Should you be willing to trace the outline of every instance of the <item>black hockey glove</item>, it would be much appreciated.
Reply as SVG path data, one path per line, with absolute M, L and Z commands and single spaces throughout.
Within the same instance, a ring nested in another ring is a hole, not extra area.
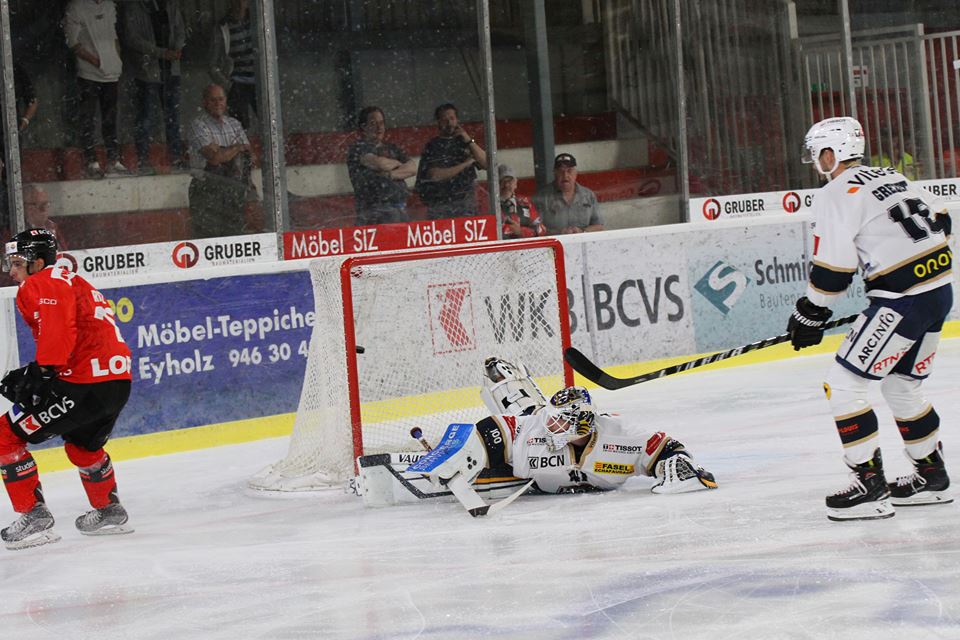
M 789 319 L 787 331 L 791 339 L 791 343 L 795 350 L 820 344 L 825 330 L 824 326 L 832 315 L 832 311 L 828 308 L 819 306 L 812 303 L 804 296 L 797 301 L 796 308 Z
M 51 384 L 56 377 L 56 371 L 42 369 L 36 362 L 31 362 L 27 366 L 9 373 L 0 383 L 3 395 L 11 401 L 27 407 L 34 407 L 45 403 L 53 393 Z
M 949 213 L 945 211 L 943 211 L 936 216 L 936 220 L 940 225 L 944 232 L 944 234 L 948 237 L 952 235 L 952 219 Z
M 21 381 L 26 374 L 27 366 L 9 371 L 0 382 L 0 395 L 12 402 L 17 402 L 17 390 Z

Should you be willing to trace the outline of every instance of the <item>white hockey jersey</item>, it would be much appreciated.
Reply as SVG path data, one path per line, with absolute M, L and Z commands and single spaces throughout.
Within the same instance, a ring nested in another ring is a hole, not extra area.
M 849 286 L 858 268 L 862 271 L 868 297 L 893 298 L 917 294 L 951 283 L 952 254 L 936 214 L 933 195 L 914 184 L 894 169 L 853 166 L 830 181 L 818 193 L 812 209 L 815 220 L 814 255 L 806 296 L 815 305 L 826 306 Z
M 578 456 L 572 444 L 559 451 L 548 449 L 546 437 L 547 411 L 541 411 L 530 416 L 497 416 L 498 421 L 510 431 L 513 437 L 509 461 L 516 477 L 534 479 L 539 489 L 550 494 L 568 489 L 588 486 L 603 489 L 615 489 L 633 475 L 652 475 L 645 465 L 653 463 L 644 454 L 651 433 L 625 434 L 621 417 L 615 414 L 596 414 L 596 431 Z

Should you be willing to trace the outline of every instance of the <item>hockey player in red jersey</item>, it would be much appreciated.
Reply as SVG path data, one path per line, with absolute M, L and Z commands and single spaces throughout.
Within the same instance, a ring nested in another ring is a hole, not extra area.
M 5 268 L 19 285 L 15 304 L 36 341 L 36 359 L 24 367 L 9 372 L 0 383 L 0 394 L 15 403 L 7 414 L 0 416 L 0 469 L 7 493 L 19 518 L 0 532 L 6 547 L 16 549 L 56 542 L 60 537 L 53 531 L 54 519 L 45 503 L 34 458 L 26 447 L 59 436 L 64 439 L 66 456 L 79 470 L 82 484 L 93 509 L 76 519 L 76 526 L 82 534 L 95 535 L 130 532 L 127 513 L 118 501 L 116 482 L 110 458 L 103 448 L 129 396 L 131 384 L 131 353 L 115 323 L 114 313 L 105 297 L 80 276 L 56 265 L 57 246 L 55 237 L 45 229 L 31 229 L 16 235 L 5 247 Z
M 812 209 L 815 220 L 814 255 L 806 295 L 800 298 L 787 326 L 795 350 L 820 343 L 830 312 L 829 305 L 847 289 L 859 269 L 862 273 L 869 302 L 841 344 L 824 386 L 844 450 L 844 461 L 854 474 L 851 486 L 825 498 L 830 520 L 887 518 L 895 515 L 894 507 L 950 503 L 949 484 L 938 436 L 939 416 L 920 391 L 922 383 L 931 372 L 943 324 L 952 306 L 952 253 L 947 242 L 951 224 L 949 216 L 934 209 L 932 196 L 892 168 L 860 166 L 865 147 L 862 126 L 853 118 L 841 117 L 815 123 L 806 135 L 804 159 L 830 180 L 817 195 Z M 878 441 L 878 420 L 866 396 L 869 381 L 882 381 L 881 391 L 894 416 L 915 472 L 886 483 Z

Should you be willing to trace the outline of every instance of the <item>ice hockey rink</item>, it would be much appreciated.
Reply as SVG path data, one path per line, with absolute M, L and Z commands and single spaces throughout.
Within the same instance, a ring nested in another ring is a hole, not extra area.
M 683 440 L 721 485 L 716 491 L 674 496 L 651 495 L 648 481 L 634 479 L 619 493 L 523 497 L 493 517 L 473 519 L 455 503 L 427 503 L 380 509 L 365 509 L 357 497 L 337 491 L 312 496 L 268 497 L 245 488 L 248 476 L 286 453 L 286 438 L 118 463 L 120 491 L 137 532 L 127 536 L 84 538 L 71 523 L 87 506 L 74 471 L 43 474 L 44 487 L 63 539 L 57 544 L 16 552 L 2 550 L 0 624 L 7 638 L 401 639 L 730 638 L 960 638 L 960 512 L 957 505 L 902 508 L 889 520 L 835 523 L 825 519 L 823 496 L 848 485 L 839 444 L 819 385 L 830 358 L 819 355 L 665 378 L 617 392 L 596 392 L 601 407 L 639 414 L 650 429 L 663 429 Z M 960 339 L 943 343 L 927 391 L 943 419 L 942 434 L 949 472 L 960 479 Z M 909 470 L 893 423 L 876 390 L 888 480 Z M 15 517 L 4 500 L 0 518 L 5 525 Z

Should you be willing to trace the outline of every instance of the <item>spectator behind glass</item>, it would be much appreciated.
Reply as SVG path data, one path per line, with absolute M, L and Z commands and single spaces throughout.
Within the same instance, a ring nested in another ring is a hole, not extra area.
M 34 118 L 38 110 L 39 102 L 36 96 L 31 79 L 24 69 L 19 64 L 13 63 L 16 100 L 16 109 L 18 117 L 18 130 L 22 135 Z M 2 119 L 0 119 L 0 233 L 5 233 L 4 238 L 8 238 L 12 233 L 12 219 L 9 213 L 9 206 L 6 185 L 5 147 L 6 143 L 5 131 Z
M 527 197 L 516 195 L 517 176 L 514 170 L 506 165 L 499 165 L 498 172 L 500 199 L 500 207 L 503 225 L 502 231 L 504 239 L 538 237 L 546 234 L 546 229 L 541 220 L 540 216 L 532 202 Z
M 67 250 L 68 246 L 63 235 L 55 222 L 49 217 L 50 205 L 49 197 L 43 188 L 35 184 L 26 184 L 23 190 L 23 203 L 26 228 L 43 229 L 50 231 L 57 241 L 59 251 Z
M 404 180 L 416 174 L 416 163 L 399 147 L 384 140 L 386 130 L 384 113 L 378 106 L 368 106 L 361 110 L 357 120 L 361 135 L 349 148 L 347 162 L 350 177 L 355 195 L 357 225 L 367 225 L 410 221 L 406 209 L 408 190 Z
M 244 211 L 248 190 L 252 187 L 249 176 L 254 163 L 249 141 L 239 121 L 227 115 L 227 99 L 222 87 L 213 83 L 205 89 L 202 102 L 203 112 L 192 121 L 188 136 L 193 177 L 189 187 L 189 203 L 193 238 L 220 237 L 244 233 Z
M 162 111 L 168 151 L 175 169 L 181 168 L 183 153 L 180 129 L 180 108 L 181 58 L 186 36 L 184 20 L 177 0 L 139 0 L 123 4 L 124 42 L 134 76 L 135 101 L 137 106 L 135 136 L 138 161 L 138 170 L 141 175 L 151 175 L 157 172 L 148 159 L 152 134 L 152 124 L 158 111 Z
M 561 153 L 555 157 L 554 174 L 554 182 L 538 191 L 534 197 L 549 234 L 566 234 L 599 231 L 604 229 L 603 221 L 599 211 L 597 198 L 593 191 L 577 183 L 578 172 L 576 159 L 570 153 Z
M 230 115 L 240 121 L 244 129 L 250 129 L 250 110 L 257 114 L 254 35 L 249 16 L 249 0 L 232 0 L 229 13 L 215 26 L 211 39 L 209 73 L 214 82 L 224 88 L 228 93 L 227 101 L 229 105 Z
M 919 168 L 913 155 L 904 148 L 902 154 L 897 153 L 899 146 L 899 131 L 895 128 L 891 128 L 889 124 L 883 123 L 880 128 L 879 145 L 874 145 L 873 149 L 880 149 L 879 153 L 874 153 L 870 158 L 870 166 L 877 167 L 892 167 L 911 180 L 919 180 Z M 893 149 L 892 155 L 887 152 L 892 143 Z M 904 144 L 910 141 L 905 137 Z
M 422 154 L 417 174 L 416 189 L 421 199 L 427 207 L 428 218 L 435 219 L 477 215 L 477 202 L 475 190 L 477 167 L 486 170 L 486 154 L 480 146 L 460 125 L 456 106 L 448 103 L 436 107 L 435 114 L 439 135 L 428 142 Z
M 58 227 L 49 217 L 49 197 L 39 185 L 29 184 L 23 187 L 23 199 L 24 215 L 26 228 L 38 228 L 45 229 L 53 233 L 57 241 L 59 250 L 66 250 L 67 246 Z M 0 229 L 0 244 L 4 245 L 13 235 L 12 222 Z M 0 287 L 7 286 L 13 286 L 17 284 L 5 270 L 0 275 Z
M 18 130 L 22 134 L 32 122 L 35 117 L 39 107 L 39 101 L 37 97 L 30 77 L 21 65 L 15 62 L 13 64 L 16 100 L 16 108 L 18 119 Z M 4 124 L 0 120 L 0 132 Z
M 116 27 L 117 13 L 113 0 L 70 0 L 65 12 L 64 27 L 67 45 L 77 58 L 77 81 L 80 101 L 79 110 L 81 142 L 85 159 L 87 176 L 95 178 L 106 176 L 113 177 L 129 173 L 121 162 L 117 126 L 118 81 L 123 70 Z M 96 114 L 98 105 L 100 110 L 102 135 L 107 157 L 105 172 L 101 167 L 95 153 Z

